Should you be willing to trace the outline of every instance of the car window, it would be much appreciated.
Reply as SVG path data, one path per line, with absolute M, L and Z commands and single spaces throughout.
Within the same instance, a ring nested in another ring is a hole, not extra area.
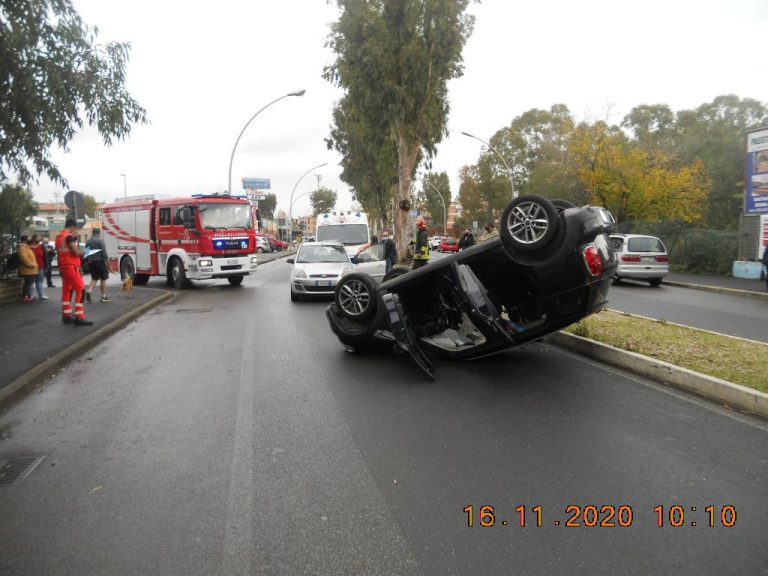
M 621 251 L 623 249 L 624 243 L 624 239 L 619 237 L 610 237 L 609 241 L 613 249 L 617 251 Z
M 384 244 L 375 244 L 368 247 L 360 251 L 357 255 L 357 262 L 361 263 L 364 262 L 374 262 L 383 260 L 383 254 Z
M 341 262 L 348 262 L 349 258 L 342 246 L 336 246 L 308 245 L 304 244 L 297 255 L 296 262 L 301 263 Z
M 640 237 L 638 238 L 630 238 L 628 241 L 628 252 L 666 252 L 663 243 L 658 238 L 650 237 Z

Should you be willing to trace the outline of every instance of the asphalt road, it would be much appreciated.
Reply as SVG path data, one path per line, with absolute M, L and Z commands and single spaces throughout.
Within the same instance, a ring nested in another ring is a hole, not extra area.
M 530 344 L 475 363 L 436 362 L 437 380 L 427 381 L 406 356 L 347 356 L 326 325 L 323 303 L 290 303 L 287 265 L 279 261 L 263 266 L 238 289 L 223 283 L 204 283 L 147 314 L 0 414 L 0 458 L 45 454 L 43 462 L 23 480 L 0 487 L 0 574 L 289 574 L 521 574 L 768 574 L 768 423 L 730 412 L 542 344 Z M 495 526 L 481 527 L 480 506 L 494 506 Z M 657 527 L 656 506 L 663 506 L 664 527 Z M 517 506 L 524 506 L 526 526 L 521 528 Z M 468 527 L 467 506 L 473 506 L 473 527 Z M 542 526 L 536 526 L 536 506 L 540 506 Z
M 653 289 L 646 283 L 625 281 L 613 286 L 609 294 L 609 308 L 730 335 L 759 341 L 768 342 L 768 302 L 761 300 L 665 285 Z

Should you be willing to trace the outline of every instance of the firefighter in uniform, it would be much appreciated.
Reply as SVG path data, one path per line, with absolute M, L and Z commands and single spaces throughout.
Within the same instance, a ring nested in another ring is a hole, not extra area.
M 428 235 L 426 227 L 426 222 L 421 216 L 416 220 L 417 234 L 415 248 L 415 252 L 413 258 L 413 265 L 412 269 L 417 269 L 427 264 L 430 256 L 429 249 Z
M 81 257 L 84 253 L 77 244 L 76 233 L 78 227 L 75 219 L 67 218 L 64 229 L 58 235 L 55 242 L 60 276 L 62 281 L 62 304 L 63 320 L 64 324 L 85 325 L 92 325 L 93 322 L 86 320 L 83 302 L 84 282 L 80 272 Z M 72 319 L 72 294 L 73 290 L 75 295 L 75 317 Z

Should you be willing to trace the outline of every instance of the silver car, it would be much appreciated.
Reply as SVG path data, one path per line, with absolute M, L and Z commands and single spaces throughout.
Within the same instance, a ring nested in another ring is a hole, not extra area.
M 295 302 L 306 296 L 333 296 L 337 284 L 342 277 L 353 271 L 353 265 L 342 244 L 337 241 L 326 241 L 324 242 L 303 242 L 294 258 L 288 258 L 287 262 L 293 265 L 290 277 L 291 301 Z
M 660 285 L 665 277 L 669 272 L 669 257 L 664 243 L 658 238 L 653 236 L 630 234 L 611 234 L 609 239 L 618 257 L 618 266 L 614 277 L 617 282 L 623 279 L 632 279 L 648 281 L 650 285 L 655 287 Z

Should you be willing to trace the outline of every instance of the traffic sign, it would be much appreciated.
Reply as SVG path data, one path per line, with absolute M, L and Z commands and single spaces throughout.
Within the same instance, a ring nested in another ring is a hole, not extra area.
M 248 196 L 248 198 L 253 201 L 262 201 L 266 200 L 267 196 L 266 194 L 258 194 L 250 193 L 246 195 Z
M 266 178 L 245 178 L 245 176 L 242 180 L 242 185 L 243 189 L 250 190 L 267 190 L 271 189 L 271 183 L 270 179 Z

